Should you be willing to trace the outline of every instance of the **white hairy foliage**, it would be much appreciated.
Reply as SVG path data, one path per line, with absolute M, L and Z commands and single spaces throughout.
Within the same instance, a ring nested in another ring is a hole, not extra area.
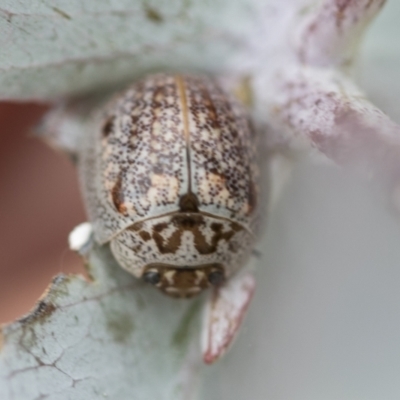
M 391 0 L 370 33 L 360 61 L 355 69 L 353 59 L 361 33 L 383 1 L 377 0 L 174 0 L 170 1 L 90 0 L 0 0 L 0 98 L 19 100 L 51 100 L 113 87 L 151 71 L 166 70 L 214 73 L 228 79 L 243 75 L 251 78 L 255 121 L 268 132 L 267 141 L 272 153 L 282 150 L 290 159 L 301 151 L 376 179 L 393 206 L 399 207 L 400 138 L 398 126 L 366 99 L 364 92 L 398 123 L 400 48 L 397 40 L 399 4 Z M 292 399 L 323 400 L 337 399 L 394 400 L 400 397 L 397 372 L 400 368 L 399 330 L 399 234 L 394 217 L 375 205 L 369 190 L 353 177 L 338 171 L 301 165 L 295 172 L 293 181 L 269 221 L 268 232 L 261 246 L 262 255 L 257 276 L 257 291 L 239 340 L 222 361 L 206 370 L 201 393 L 203 399 L 238 400 Z M 95 249 L 90 258 L 91 283 L 75 276 L 57 277 L 31 314 L 2 328 L 0 360 L 0 400 L 102 400 L 191 400 L 197 398 L 197 381 L 203 368 L 199 364 L 198 303 L 165 298 L 151 288 L 146 288 L 117 267 L 106 249 Z M 79 135 L 79 120 L 57 121 L 58 128 Z M 350 25 L 354 15 L 362 15 L 361 24 Z M 338 13 L 338 4 L 349 5 L 349 12 Z M 306 36 L 314 22 L 316 35 Z M 360 10 L 367 5 L 373 7 L 365 15 Z M 337 16 L 343 24 L 337 31 Z M 363 89 L 356 88 L 352 76 Z

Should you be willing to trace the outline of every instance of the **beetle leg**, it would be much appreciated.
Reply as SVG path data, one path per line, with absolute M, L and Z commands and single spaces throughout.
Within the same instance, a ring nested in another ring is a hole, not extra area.
M 202 341 L 201 345 L 204 363 L 211 364 L 224 354 L 235 338 L 240 327 L 255 290 L 255 280 L 253 276 L 250 272 L 244 272 L 234 276 L 224 285 L 214 290 L 206 304 L 205 308 L 202 331 Z
M 85 222 L 80 224 L 73 229 L 69 235 L 68 242 L 69 240 L 69 246 L 71 250 L 75 251 L 81 255 L 86 256 L 92 247 L 94 241 L 93 232 L 93 227 L 89 222 Z

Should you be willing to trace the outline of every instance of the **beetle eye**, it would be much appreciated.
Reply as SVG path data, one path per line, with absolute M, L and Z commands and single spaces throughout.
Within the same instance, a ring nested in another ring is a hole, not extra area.
M 147 271 L 143 276 L 143 280 L 147 283 L 154 285 L 155 285 L 160 282 L 161 278 L 160 274 L 156 271 Z
M 224 275 L 222 271 L 218 270 L 213 270 L 208 276 L 208 280 L 212 285 L 216 286 L 221 284 L 224 280 Z

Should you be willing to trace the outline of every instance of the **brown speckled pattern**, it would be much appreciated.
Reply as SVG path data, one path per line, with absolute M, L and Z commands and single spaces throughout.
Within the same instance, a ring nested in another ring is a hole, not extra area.
M 258 218 L 259 176 L 256 150 L 257 142 L 243 108 L 232 98 L 227 95 L 208 77 L 153 75 L 137 83 L 113 100 L 95 120 L 95 125 L 83 146 L 80 162 L 81 179 L 90 219 L 94 226 L 96 238 L 101 244 L 111 240 L 111 248 L 116 258 L 124 268 L 140 278 L 147 264 L 156 263 L 188 268 L 215 263 L 223 264 L 227 278 L 246 262 L 254 242 L 253 225 Z
M 186 81 L 190 136 L 192 191 L 198 195 L 201 210 L 234 220 L 250 226 L 254 211 L 257 205 L 259 176 L 257 157 L 255 149 L 255 137 L 251 137 L 249 122 L 242 108 L 236 100 L 229 96 L 223 91 L 210 79 L 195 77 L 187 77 Z
M 94 167 L 83 168 L 83 181 L 84 191 L 94 191 L 90 188 L 93 184 L 97 193 L 97 199 L 92 198 L 87 202 L 90 219 L 95 222 L 96 236 L 100 242 L 106 242 L 115 234 L 138 220 L 172 211 L 177 210 L 179 199 L 186 191 L 188 178 L 186 168 L 186 146 L 181 105 L 174 77 L 167 77 L 163 75 L 156 75 L 138 83 L 124 93 L 122 97 L 112 102 L 101 117 L 100 128 L 95 131 L 83 154 L 83 162 L 88 163 L 88 154 L 92 146 L 96 147 L 96 159 L 92 163 Z
M 114 129 L 107 137 L 102 140 L 103 184 L 106 190 L 113 192 L 117 185 L 118 195 L 126 210 L 124 214 L 144 218 L 154 213 L 154 209 L 161 207 L 163 213 L 166 207 L 177 204 L 177 198 L 186 191 L 186 152 L 180 103 L 174 78 L 154 78 L 136 86 L 134 90 L 128 91 L 124 99 L 117 107 L 117 116 L 114 123 Z

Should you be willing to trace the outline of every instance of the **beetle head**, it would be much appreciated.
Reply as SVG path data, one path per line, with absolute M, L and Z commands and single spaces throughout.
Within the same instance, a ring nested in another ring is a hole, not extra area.
M 149 264 L 144 270 L 142 277 L 144 281 L 155 286 L 165 293 L 173 297 L 187 298 L 192 297 L 198 294 L 203 290 L 211 286 L 219 286 L 224 282 L 225 278 L 224 267 L 220 264 L 209 264 L 192 267 L 185 266 L 183 267 L 161 264 Z

